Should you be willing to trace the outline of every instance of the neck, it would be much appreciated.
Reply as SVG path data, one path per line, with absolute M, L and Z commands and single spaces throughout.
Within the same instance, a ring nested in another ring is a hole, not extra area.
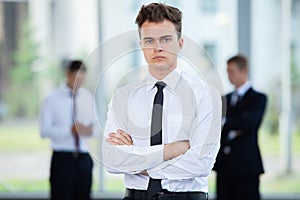
M 74 88 L 72 84 L 67 83 L 67 85 L 72 91 L 76 93 L 77 92 L 78 88 Z
M 162 80 L 171 72 L 165 73 L 152 73 L 150 70 L 150 74 L 156 79 L 158 80 Z
M 160 80 L 164 79 L 167 76 L 174 70 L 177 68 L 175 67 L 170 67 L 166 69 L 163 69 L 155 67 L 149 67 L 149 71 L 150 73 L 155 79 Z
M 235 85 L 236 90 L 237 89 L 246 83 L 248 80 L 246 80 L 240 83 Z

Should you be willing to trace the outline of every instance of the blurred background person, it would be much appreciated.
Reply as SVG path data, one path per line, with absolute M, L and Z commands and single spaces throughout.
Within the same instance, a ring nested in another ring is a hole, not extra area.
M 73 60 L 67 65 L 65 73 L 66 78 L 66 82 L 51 93 L 45 100 L 41 110 L 40 121 L 40 129 L 41 137 L 46 137 L 50 138 L 53 151 L 50 172 L 51 199 L 56 200 L 86 200 L 90 199 L 90 195 L 92 182 L 92 172 L 93 162 L 89 154 L 85 144 L 85 140 L 93 135 L 93 126 L 95 123 L 93 108 L 93 96 L 89 91 L 81 87 L 86 77 L 86 66 L 81 60 Z
M 217 200 L 260 200 L 259 187 L 259 177 L 264 171 L 262 160 L 258 144 L 258 130 L 264 114 L 267 100 L 266 95 L 258 92 L 253 89 L 249 80 L 248 79 L 248 60 L 242 55 L 237 55 L 227 60 L 227 71 L 229 80 L 234 86 L 235 90 L 224 97 L 223 105 L 225 106 L 226 111 L 221 138 L 221 147 L 219 151 L 214 169 L 216 170 L 217 174 L 216 187 L 217 191 Z

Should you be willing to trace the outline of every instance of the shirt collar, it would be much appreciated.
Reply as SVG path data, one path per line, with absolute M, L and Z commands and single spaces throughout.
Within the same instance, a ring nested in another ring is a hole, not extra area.
M 174 70 L 163 79 L 162 80 L 158 80 L 155 78 L 148 72 L 148 74 L 146 78 L 146 91 L 149 92 L 153 89 L 156 83 L 156 82 L 161 81 L 165 83 L 166 83 L 167 87 L 169 87 L 174 90 L 175 90 L 177 84 L 180 79 L 181 75 L 182 72 L 180 68 L 176 67 Z
M 64 94 L 68 96 L 70 96 L 72 93 L 73 92 L 71 88 L 66 85 L 68 84 L 64 83 L 61 85 L 61 89 Z M 81 90 L 81 88 L 79 88 L 77 92 L 79 94 Z
M 244 95 L 248 90 L 249 89 L 251 88 L 251 84 L 250 81 L 248 81 L 246 82 L 238 88 L 236 89 L 238 94 L 240 97 L 244 96 Z

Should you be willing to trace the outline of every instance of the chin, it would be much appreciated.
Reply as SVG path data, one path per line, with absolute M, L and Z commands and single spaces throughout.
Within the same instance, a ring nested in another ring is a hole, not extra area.
M 168 66 L 168 63 L 164 62 L 151 62 L 153 63 L 149 64 L 155 68 L 168 68 L 169 64 Z

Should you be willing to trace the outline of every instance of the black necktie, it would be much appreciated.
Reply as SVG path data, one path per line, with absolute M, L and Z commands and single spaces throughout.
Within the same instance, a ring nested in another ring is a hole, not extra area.
M 162 123 L 163 103 L 163 90 L 166 85 L 164 82 L 157 82 L 155 85 L 158 89 L 154 99 L 152 114 L 151 129 L 151 140 L 150 142 L 151 146 L 156 145 L 162 144 Z M 162 187 L 161 186 L 161 179 L 154 179 L 150 178 L 147 191 L 148 191 L 148 199 L 152 198 L 157 192 L 161 191 Z

